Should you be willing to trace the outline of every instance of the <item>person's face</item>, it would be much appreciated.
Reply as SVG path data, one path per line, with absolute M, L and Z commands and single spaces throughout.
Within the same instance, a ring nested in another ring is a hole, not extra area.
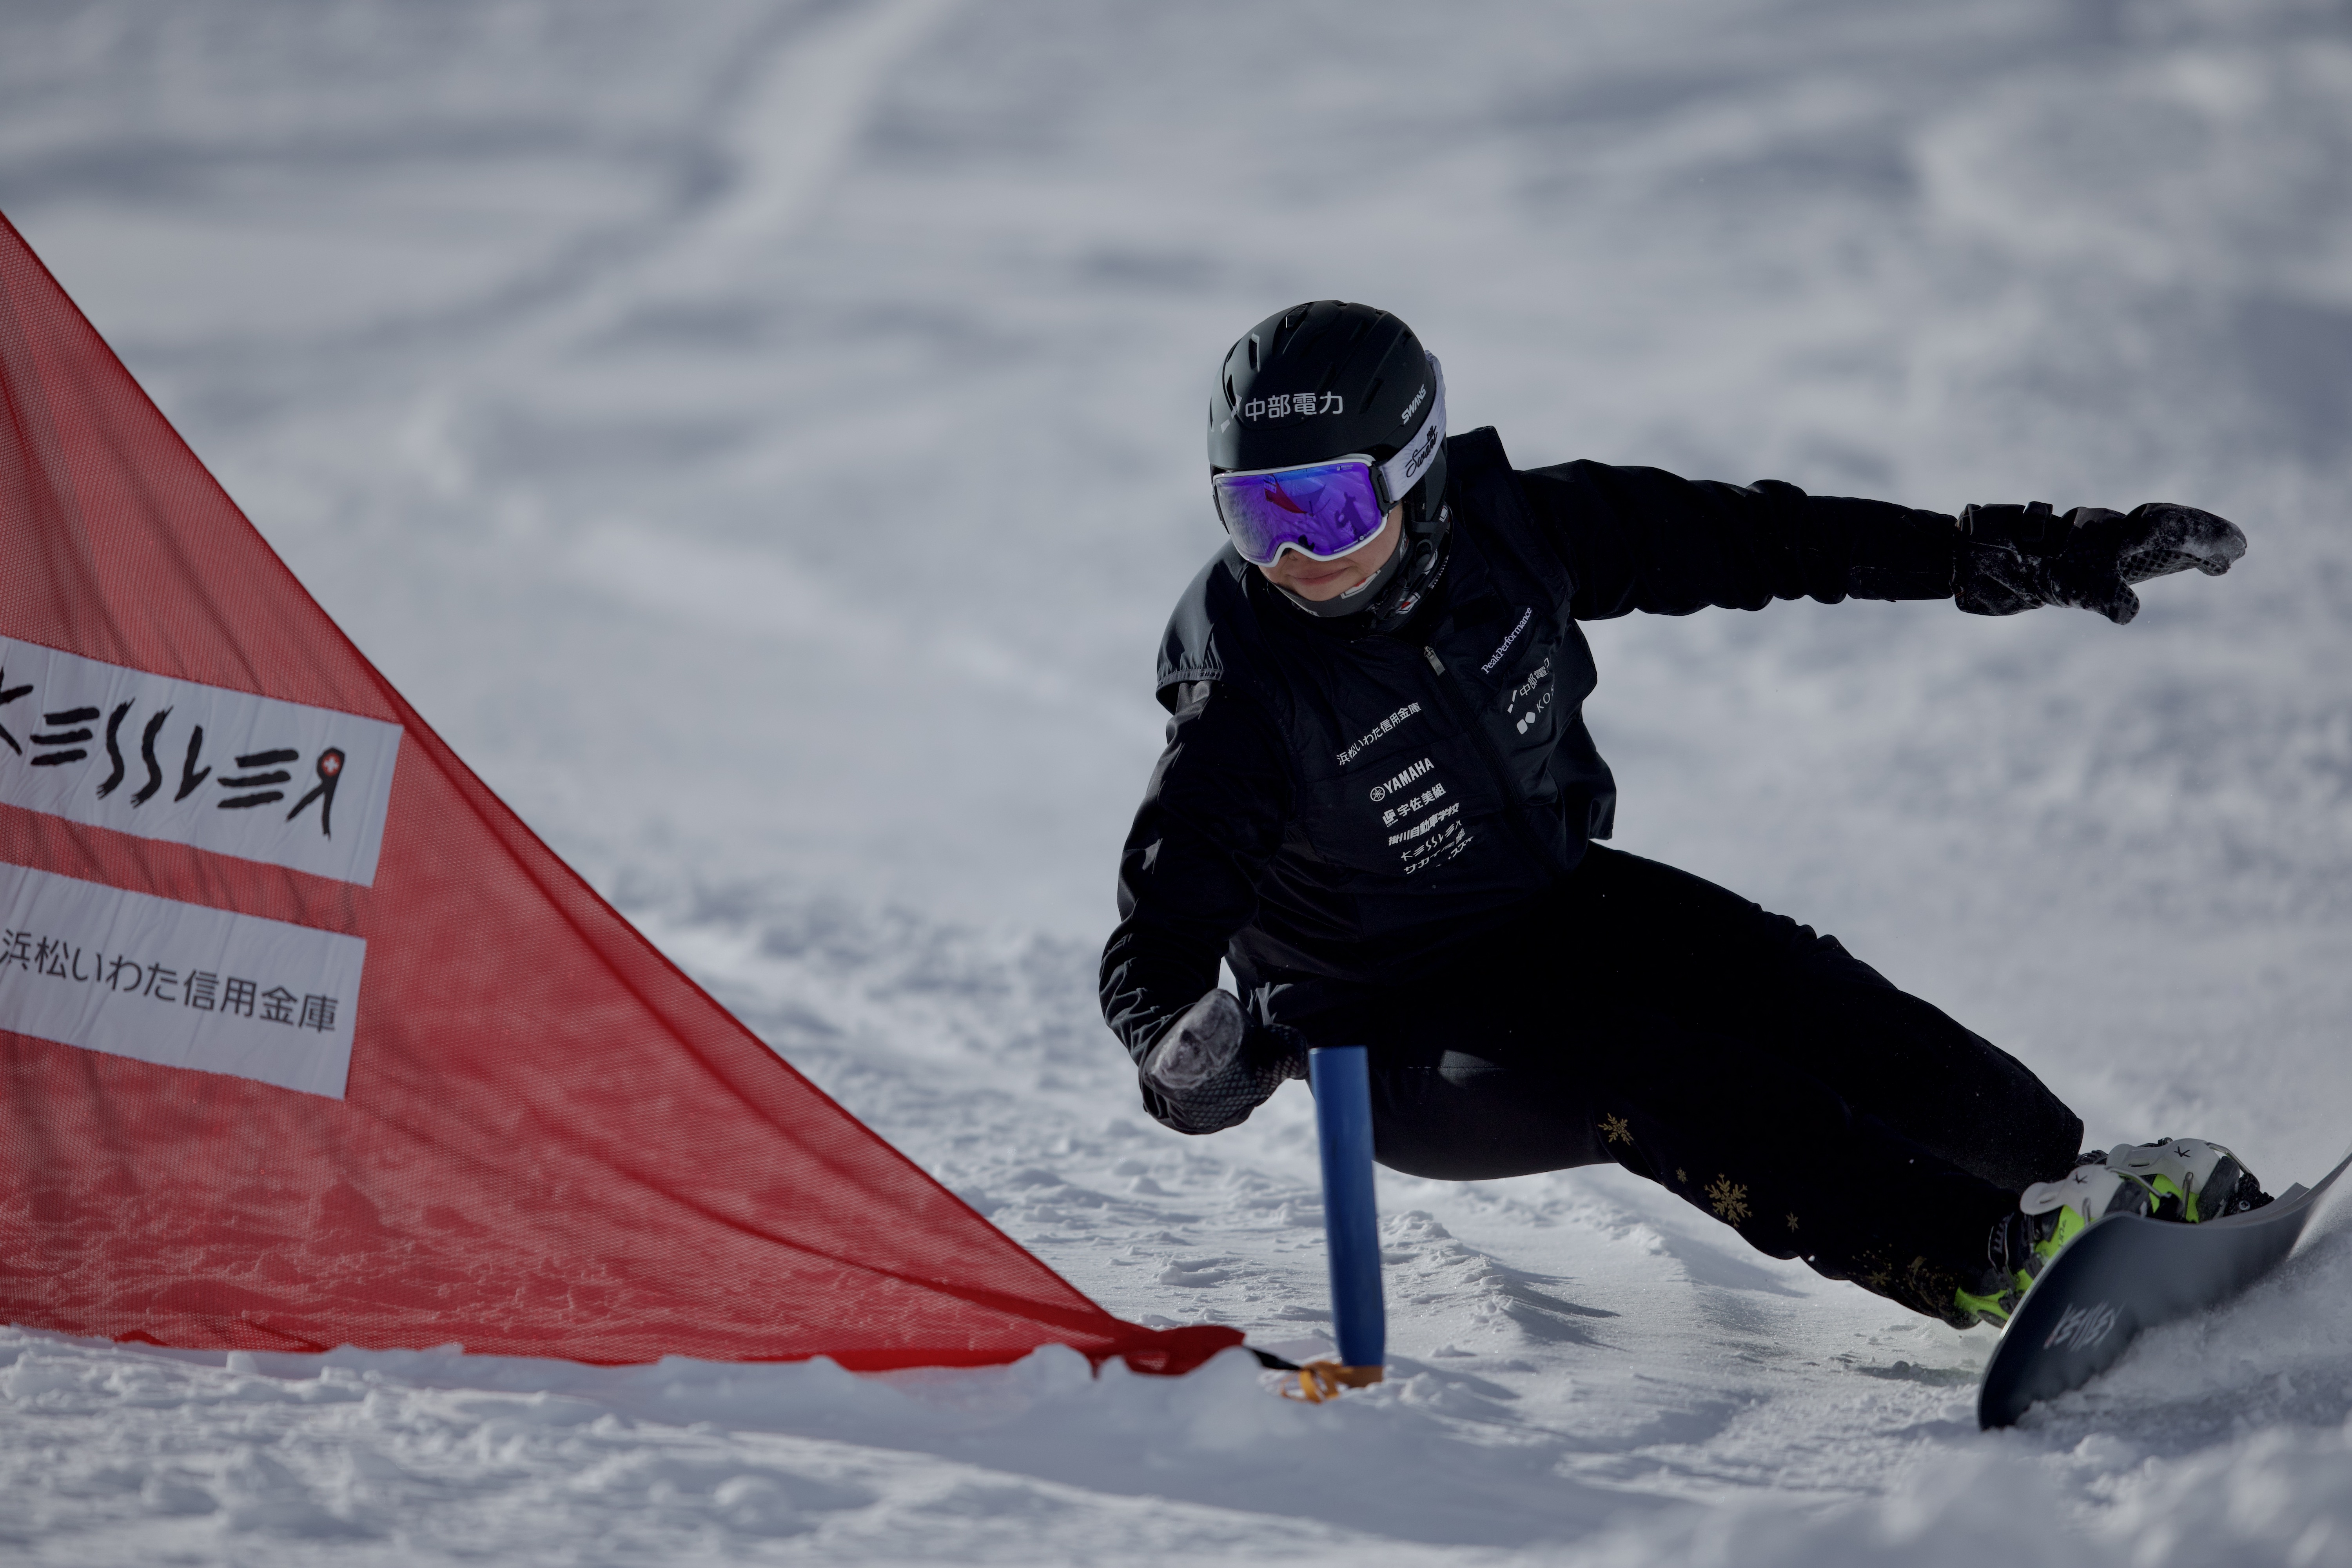
M 1402 502 L 1389 510 L 1380 531 L 1361 547 L 1349 554 L 1326 562 L 1316 561 L 1296 551 L 1284 551 L 1273 565 L 1257 568 L 1271 583 L 1311 602 L 1326 602 L 1363 584 L 1386 564 L 1397 548 L 1401 538 Z

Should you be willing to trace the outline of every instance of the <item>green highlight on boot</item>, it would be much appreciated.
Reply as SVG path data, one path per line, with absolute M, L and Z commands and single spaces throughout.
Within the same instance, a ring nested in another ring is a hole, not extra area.
M 2155 1174 L 2144 1178 L 2154 1197 L 2154 1215 L 2159 1218 L 2173 1217 L 2165 1212 L 2164 1205 L 2168 1202 L 2176 1205 L 2176 1213 L 2187 1223 L 2198 1223 L 2200 1216 L 2195 1192 L 2184 1193 L 2170 1177 L 2163 1174 Z
M 2075 1237 L 2088 1228 L 2088 1221 L 2073 1206 L 2062 1206 L 2054 1211 L 2055 1220 L 2049 1235 L 2036 1238 L 2032 1250 L 2045 1267 Z
M 1955 1304 L 1964 1312 L 1974 1313 L 1979 1321 L 1990 1321 L 1999 1325 L 2005 1326 L 2026 1290 L 2030 1289 L 2034 1276 L 2020 1269 L 2013 1277 L 2013 1283 L 1992 1295 L 1979 1295 L 1957 1288 L 1954 1294 Z

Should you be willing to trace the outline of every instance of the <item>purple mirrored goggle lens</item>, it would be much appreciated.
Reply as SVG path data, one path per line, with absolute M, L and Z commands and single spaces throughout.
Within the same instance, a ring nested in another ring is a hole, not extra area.
M 1379 532 L 1384 521 L 1370 458 L 1356 457 L 1281 469 L 1219 474 L 1212 481 L 1218 510 L 1239 554 L 1255 565 L 1271 566 L 1284 549 L 1294 549 L 1318 561 L 1330 561 L 1361 547 Z

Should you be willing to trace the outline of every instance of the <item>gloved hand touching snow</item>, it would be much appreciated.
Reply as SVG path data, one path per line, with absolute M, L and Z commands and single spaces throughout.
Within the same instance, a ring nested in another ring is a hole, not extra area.
M 2004 616 L 2045 605 L 2065 605 L 2098 612 L 2118 625 L 2128 624 L 2140 607 L 2131 584 L 2193 567 L 2209 575 L 2221 575 L 2246 552 L 2247 541 L 2237 526 L 2214 514 L 2174 503 L 2150 502 L 2126 514 L 2084 506 L 2056 516 L 2046 503 L 1968 507 L 1961 515 L 1954 594 L 1960 609 L 1972 614 Z
M 1146 1055 L 1138 1071 L 1146 1109 L 1164 1125 L 1186 1133 L 1209 1133 L 1241 1123 L 1287 1079 L 1307 1077 L 1306 1047 L 1292 1030 L 1253 1024 L 1232 994 L 1220 988 L 1207 993 L 1170 1025 Z

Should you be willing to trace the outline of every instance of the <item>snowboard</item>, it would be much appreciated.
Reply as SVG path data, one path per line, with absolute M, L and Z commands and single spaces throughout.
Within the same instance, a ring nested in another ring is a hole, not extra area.
M 2140 1331 L 2213 1306 L 2243 1289 L 2285 1260 L 2324 1194 L 2352 1163 L 2349 1153 L 2315 1187 L 2294 1186 L 2261 1209 L 2192 1225 L 2124 1215 L 2103 1219 L 2076 1237 L 2043 1270 L 2018 1306 L 1985 1372 L 1979 1393 L 1980 1428 L 2012 1426 L 2032 1403 L 2077 1388 L 2117 1360 Z

